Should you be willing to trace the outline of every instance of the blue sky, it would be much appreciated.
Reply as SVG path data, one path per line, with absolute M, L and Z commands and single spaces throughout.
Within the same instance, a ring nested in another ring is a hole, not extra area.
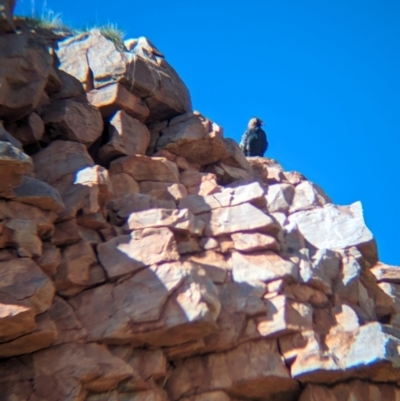
M 264 120 L 270 145 L 267 155 L 278 160 L 286 170 L 297 170 L 322 187 L 336 204 L 348 204 L 361 199 L 367 224 L 377 239 L 380 258 L 383 262 L 400 265 L 398 250 L 400 223 L 399 193 L 400 111 L 400 2 L 396 0 L 373 1 L 369 0 L 255 0 L 237 1 L 220 0 L 195 2 L 187 0 L 114 1 L 94 0 L 47 0 L 46 8 L 61 14 L 65 23 L 78 28 L 98 24 L 115 23 L 126 32 L 126 37 L 148 36 L 165 55 L 189 87 L 195 108 L 224 127 L 226 136 L 239 140 L 249 118 L 256 115 Z M 31 0 L 19 0 L 16 13 L 29 14 L 32 7 Z M 44 1 L 35 0 L 35 8 L 41 13 Z

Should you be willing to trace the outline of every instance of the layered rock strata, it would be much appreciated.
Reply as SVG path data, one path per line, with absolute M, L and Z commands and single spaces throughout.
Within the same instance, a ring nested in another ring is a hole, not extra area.
M 235 141 L 224 138 L 222 128 L 192 109 L 188 89 L 162 54 L 145 37 L 117 45 L 95 30 L 75 36 L 33 30 L 22 20 L 12 19 L 13 2 L 1 1 L 0 10 L 0 300 L 0 399 L 6 401 L 223 401 L 257 400 L 284 401 L 394 401 L 400 398 L 400 268 L 379 263 L 374 237 L 365 225 L 360 202 L 347 206 L 335 206 L 322 189 L 297 172 L 287 172 L 273 159 L 245 158 Z

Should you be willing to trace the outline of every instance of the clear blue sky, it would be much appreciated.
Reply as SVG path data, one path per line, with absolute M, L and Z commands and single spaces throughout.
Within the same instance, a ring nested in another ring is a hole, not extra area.
M 126 38 L 146 36 L 162 51 L 190 88 L 194 107 L 224 127 L 226 136 L 239 140 L 249 118 L 255 115 L 265 120 L 270 146 L 267 156 L 275 158 L 288 170 L 298 170 L 325 189 L 336 204 L 348 204 L 361 199 L 367 224 L 377 239 L 380 259 L 387 263 L 400 265 L 399 245 L 400 215 L 399 199 L 400 189 L 400 78 L 400 0 L 373 1 L 369 0 L 248 0 L 244 1 L 212 0 L 193 1 L 185 0 L 156 0 L 148 1 L 126 0 L 47 0 L 47 8 L 61 14 L 65 23 L 77 27 L 114 22 L 126 32 Z M 19 0 L 16 13 L 30 14 L 32 0 Z M 43 0 L 36 0 L 35 8 L 41 12 Z

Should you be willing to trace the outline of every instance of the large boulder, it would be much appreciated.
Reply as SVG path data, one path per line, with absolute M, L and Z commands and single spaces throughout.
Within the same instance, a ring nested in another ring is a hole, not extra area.
M 19 33 L 0 36 L 0 118 L 7 120 L 15 120 L 23 117 L 33 111 L 39 103 L 46 84 L 52 61 L 46 42 L 42 36 L 26 33 Z
M 147 41 L 139 40 L 129 50 L 122 44 L 118 45 L 104 36 L 98 29 L 90 31 L 59 42 L 56 52 L 60 63 L 60 69 L 75 77 L 84 84 L 86 90 L 99 89 L 107 85 L 118 83 L 124 85 L 127 90 L 140 98 L 144 98 L 150 110 L 148 121 L 167 119 L 191 110 L 191 102 L 189 93 L 186 87 L 175 71 L 164 59 L 160 62 L 148 53 L 142 51 L 143 47 L 148 47 Z
M 335 250 L 357 246 L 364 256 L 372 261 L 376 261 L 377 257 L 377 253 L 375 240 L 371 232 L 366 226 L 363 217 L 361 202 L 356 202 L 349 206 L 337 206 L 330 204 L 315 209 L 299 211 L 290 215 L 288 221 L 296 223 L 301 233 L 308 242 L 313 246 L 319 249 L 328 249 Z
M 170 125 L 162 130 L 161 135 L 157 142 L 156 150 L 164 149 L 176 155 L 180 155 L 190 162 L 200 165 L 205 165 L 216 162 L 229 156 L 223 137 L 222 129 L 216 124 L 212 122 L 197 112 L 190 112 L 180 116 L 176 117 L 170 121 Z

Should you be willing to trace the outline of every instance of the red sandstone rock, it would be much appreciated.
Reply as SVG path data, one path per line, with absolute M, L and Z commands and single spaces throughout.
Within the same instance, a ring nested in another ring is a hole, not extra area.
M 280 246 L 276 239 L 269 235 L 258 233 L 233 233 L 232 238 L 234 245 L 234 249 L 245 252 L 260 251 L 258 250 L 266 249 L 274 251 L 279 251 Z
M 62 258 L 55 275 L 53 278 L 57 292 L 62 295 L 71 296 L 83 290 L 85 286 L 89 284 L 89 275 L 91 266 L 97 263 L 97 258 L 90 244 L 82 240 L 72 245 L 66 246 L 62 251 Z
M 88 99 L 91 104 L 100 110 L 103 117 L 108 118 L 114 115 L 118 110 L 122 110 L 128 115 L 142 122 L 146 120 L 150 112 L 150 111 L 145 101 L 131 93 L 123 86 L 119 84 L 114 84 L 90 91 L 88 94 Z
M 0 118 L 10 121 L 20 119 L 29 114 L 34 110 L 39 103 L 42 93 L 45 87 L 52 62 L 52 58 L 48 51 L 47 43 L 43 37 L 34 34 L 21 32 L 17 34 L 0 35 L 0 83 L 1 87 L 0 98 Z
M 52 142 L 48 147 L 42 150 L 33 156 L 35 174 L 37 178 L 50 184 L 51 185 L 55 183 L 63 177 L 69 174 L 74 173 L 84 168 L 89 167 L 94 165 L 94 162 L 87 152 L 86 147 L 82 144 L 75 142 L 57 140 Z
M 221 192 L 207 196 L 194 195 L 188 196 L 181 200 L 179 204 L 179 208 L 188 208 L 192 213 L 197 214 L 207 212 L 211 210 L 223 207 L 234 206 L 249 202 L 253 203 L 257 205 L 261 205 L 265 202 L 262 199 L 264 194 L 264 190 L 257 181 L 232 188 L 224 188 Z
M 51 320 L 48 312 L 36 316 L 36 326 L 35 330 L 27 334 L 21 336 L 14 340 L 4 343 L 0 343 L 0 357 L 8 357 L 32 353 L 41 349 L 46 348 L 54 344 L 58 334 L 57 329 L 53 321 Z
M 35 315 L 47 311 L 51 305 L 54 293 L 54 286 L 50 279 L 46 276 L 34 262 L 27 258 L 12 259 L 14 260 L 0 262 L 0 277 L 2 277 L 0 286 L 1 298 L 3 305 L 10 305 L 12 311 L 12 305 L 20 306 L 22 307 L 16 308 L 15 319 L 10 320 L 11 316 L 7 317 L 7 310 L 10 311 L 9 307 L 4 306 L 6 313 L 5 318 L 9 320 L 11 327 L 4 327 L 5 332 L 2 336 L 13 336 L 14 330 L 16 335 L 31 331 L 32 327 L 32 322 L 29 310 Z
M 86 104 L 75 102 L 71 100 L 60 100 L 52 103 L 43 116 L 43 121 L 46 127 L 46 130 L 51 139 L 63 139 L 82 143 L 88 147 L 101 136 L 103 128 L 103 124 L 100 113 L 97 108 Z
M 209 213 L 200 214 L 199 217 L 204 220 L 206 225 L 203 233 L 207 236 L 215 236 L 233 233 L 241 231 L 254 231 L 259 230 L 273 232 L 277 230 L 277 226 L 274 220 L 269 216 L 265 214 L 257 208 L 250 204 L 246 203 L 241 205 L 215 209 Z
M 222 137 L 222 131 L 217 125 L 212 123 L 198 113 L 190 113 L 185 115 L 176 117 L 172 119 L 168 127 L 162 130 L 162 134 L 157 143 L 156 150 L 165 149 L 174 154 L 182 156 L 191 163 L 203 165 L 214 163 L 224 157 L 229 155 Z
M 353 246 L 357 246 L 364 255 L 366 257 L 371 260 L 376 260 L 376 245 L 372 234 L 365 225 L 362 214 L 361 204 L 357 202 L 349 206 L 336 206 L 328 204 L 323 207 L 312 210 L 299 211 L 290 215 L 289 220 L 297 224 L 305 239 L 317 248 L 321 249 L 325 248 L 334 250 Z
M 252 283 L 261 281 L 266 282 L 272 281 L 281 278 L 285 278 L 295 280 L 298 278 L 298 269 L 296 265 L 289 261 L 285 260 L 275 253 L 270 251 L 260 252 L 250 254 L 242 254 L 239 252 L 232 252 L 232 272 L 234 281 Z
M 132 372 L 131 368 L 120 359 L 115 357 L 108 351 L 106 347 L 96 344 L 67 344 L 46 349 L 34 354 L 35 380 L 35 392 L 44 399 L 69 399 L 73 400 L 86 394 L 85 389 L 96 392 L 111 390 L 117 386 L 119 382 L 129 377 Z M 65 382 L 63 378 L 68 376 L 69 380 Z
M 31 158 L 10 143 L 8 142 L 0 141 L 0 192 L 9 190 L 20 185 L 23 180 L 23 175 L 32 171 L 33 164 Z
M 7 128 L 14 137 L 18 140 L 24 145 L 28 145 L 36 143 L 42 139 L 45 129 L 44 124 L 42 120 L 39 115 L 35 113 L 31 113 L 30 115 L 7 126 Z
M 159 228 L 149 228 L 142 230 L 135 231 L 128 235 L 119 236 L 98 246 L 98 256 L 100 262 L 110 278 L 116 278 L 122 275 L 135 272 L 143 267 L 162 262 L 178 260 L 179 256 L 172 231 L 165 227 Z
M 129 156 L 117 159 L 110 164 L 110 174 L 114 174 L 122 172 L 126 173 L 133 177 L 137 181 L 149 181 L 172 182 L 179 182 L 179 174 L 177 166 L 173 162 L 161 157 L 151 157 L 139 155 L 134 156 Z
M 208 355 L 201 357 L 188 358 L 174 371 L 167 384 L 167 391 L 172 400 L 176 400 L 184 396 L 188 396 L 196 392 L 207 392 L 215 390 L 224 390 L 237 396 L 269 399 L 278 395 L 283 400 L 291 400 L 298 391 L 297 383 L 291 379 L 286 367 L 281 360 L 274 340 L 246 343 L 228 352 Z
M 14 200 L 20 202 L 33 205 L 45 210 L 51 210 L 58 213 L 64 210 L 64 205 L 58 191 L 46 183 L 31 177 L 25 176 L 21 185 L 13 189 L 14 196 L 13 197 Z
M 137 230 L 154 227 L 167 227 L 173 230 L 182 231 L 198 236 L 202 234 L 204 227 L 204 222 L 190 213 L 187 209 L 176 210 L 166 209 L 153 209 L 145 211 L 132 213 L 129 217 L 126 226 L 127 230 Z
M 138 154 L 145 154 L 150 138 L 150 134 L 146 126 L 139 121 L 129 116 L 123 111 L 118 111 L 113 117 L 108 128 L 110 140 L 99 150 L 99 156 L 103 161 L 108 161 L 120 156 L 128 156 Z

